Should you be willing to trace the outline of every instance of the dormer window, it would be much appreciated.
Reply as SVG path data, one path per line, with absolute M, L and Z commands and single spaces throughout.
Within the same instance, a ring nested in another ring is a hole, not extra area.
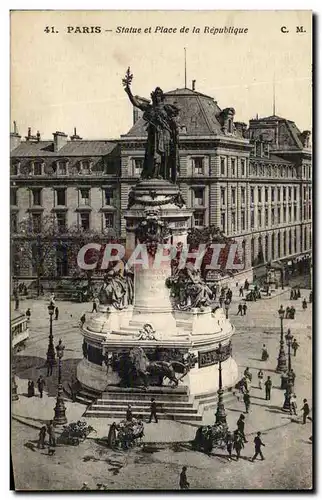
M 88 160 L 80 160 L 78 166 L 78 173 L 80 174 L 84 174 L 86 175 L 91 173 L 92 171 L 92 161 Z
M 42 166 L 43 166 L 42 162 L 33 162 L 33 167 L 32 171 L 33 175 L 38 176 L 42 175 Z
M 57 161 L 56 166 L 57 166 L 57 170 L 56 170 L 58 175 L 67 175 L 67 162 L 65 161 Z
M 20 171 L 20 162 L 12 162 L 11 167 L 11 175 L 19 175 Z

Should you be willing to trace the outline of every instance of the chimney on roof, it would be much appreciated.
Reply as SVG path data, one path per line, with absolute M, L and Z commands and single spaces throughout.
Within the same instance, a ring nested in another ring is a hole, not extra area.
M 39 142 L 41 138 L 40 133 L 38 130 L 36 136 L 37 137 L 37 141 Z
M 78 135 L 76 131 L 76 127 L 74 127 L 74 133 L 71 137 L 70 135 L 70 139 L 73 141 L 78 140 L 82 140 L 82 138 Z
M 66 134 L 62 132 L 56 131 L 57 132 L 53 133 L 54 143 L 54 152 L 58 152 L 61 148 L 67 144 L 67 136 Z
M 192 80 L 192 90 L 195 91 L 196 80 Z
M 26 137 L 25 135 L 25 138 L 28 142 L 30 140 L 31 136 L 31 127 L 28 127 L 28 133 Z
M 31 134 L 31 127 L 28 127 L 28 131 L 27 136 L 25 136 L 26 141 L 29 142 L 35 142 L 37 141 L 38 143 L 38 136 L 35 136 Z
M 21 142 L 21 137 L 18 132 L 17 126 L 15 120 L 13 123 L 13 132 L 10 133 L 10 151 L 11 151 L 17 147 L 18 147 Z

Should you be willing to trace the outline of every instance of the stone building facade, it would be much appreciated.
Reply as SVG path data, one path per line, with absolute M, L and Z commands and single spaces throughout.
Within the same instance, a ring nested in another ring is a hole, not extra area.
M 234 238 L 244 255 L 246 273 L 271 261 L 291 260 L 310 253 L 312 246 L 312 187 L 312 167 L 308 131 L 300 132 L 294 122 L 275 116 L 250 120 L 249 125 L 234 121 L 235 110 L 231 108 L 221 109 L 213 98 L 186 88 L 167 92 L 165 96 L 166 101 L 180 108 L 178 123 L 180 147 L 180 170 L 178 181 L 188 208 L 194 210 L 191 225 L 199 227 L 213 225 L 221 228 L 227 236 Z M 29 217 L 37 223 L 45 214 L 54 213 L 62 226 L 76 225 L 98 231 L 109 228 L 120 237 L 125 237 L 125 223 L 122 213 L 127 208 L 128 196 L 132 186 L 139 180 L 143 165 L 146 136 L 145 122 L 136 110 L 133 114 L 134 123 L 131 129 L 117 141 L 104 141 L 82 140 L 75 132 L 68 141 L 66 134 L 55 132 L 52 141 L 41 141 L 39 134 L 32 136 L 30 131 L 23 142 L 16 129 L 11 135 L 11 200 L 12 228 L 13 234 L 22 218 Z M 32 270 L 25 270 L 24 274 L 32 274 Z

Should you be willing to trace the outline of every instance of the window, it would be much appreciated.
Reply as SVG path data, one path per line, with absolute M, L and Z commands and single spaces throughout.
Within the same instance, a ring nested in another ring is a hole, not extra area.
M 234 176 L 236 175 L 236 160 L 235 158 L 231 158 L 231 175 Z
M 258 191 L 258 202 L 261 203 L 262 201 L 262 190 L 259 186 Z
M 277 190 L 277 201 L 279 202 L 281 201 L 281 188 L 279 189 L 278 187 Z
M 243 232 L 246 228 L 246 220 L 245 211 L 241 211 L 241 229 Z
M 251 203 L 254 203 L 254 188 L 252 188 L 251 187 L 250 192 Z
M 277 238 L 277 257 L 279 258 L 281 255 L 281 235 L 282 234 L 278 233 Z
M 32 224 L 33 232 L 36 233 L 42 232 L 41 231 L 41 214 L 32 214 Z
M 56 197 L 57 195 L 56 201 L 57 199 L 57 205 L 66 205 L 66 189 L 57 189 L 56 192 Z
M 220 160 L 220 171 L 221 175 L 225 176 L 226 172 L 226 159 L 225 157 L 221 157 Z
M 201 174 L 201 176 L 204 172 L 204 158 L 202 157 L 195 157 L 197 158 L 193 158 L 193 170 L 194 174 Z
M 283 207 L 283 221 L 285 224 L 287 216 L 287 212 L 286 207 Z
M 275 225 L 275 210 L 276 209 L 272 208 L 271 213 L 271 225 Z
M 221 228 L 224 232 L 225 231 L 226 225 L 226 215 L 223 211 L 221 214 Z
M 195 212 L 194 215 L 194 225 L 197 226 L 204 226 L 204 213 L 202 212 Z
M 265 202 L 268 202 L 268 188 L 265 188 Z
M 297 219 L 296 210 L 297 209 L 296 205 L 293 205 L 293 217 L 294 223 Z
M 246 161 L 243 157 L 241 160 L 241 175 L 244 176 L 246 175 Z
M 35 162 L 34 165 L 34 175 L 42 175 L 42 164 L 38 162 Z
M 283 201 L 285 202 L 287 199 L 287 188 L 285 187 L 283 187 Z
M 274 202 L 275 200 L 275 189 L 273 188 L 271 188 L 271 201 Z
M 265 226 L 267 227 L 269 224 L 269 218 L 268 209 L 265 209 Z
M 105 226 L 103 227 L 108 228 L 113 228 L 114 226 L 114 214 L 112 213 L 105 213 L 104 216 L 104 220 Z
M 265 235 L 265 260 L 267 263 L 269 259 L 268 258 L 268 235 Z
M 225 205 L 226 192 L 225 188 L 221 187 L 220 191 L 221 197 L 221 204 L 224 205 Z
M 293 187 L 293 195 L 294 201 L 297 201 L 297 188 L 295 187 Z
M 254 263 L 255 247 L 255 242 L 253 237 L 251 240 L 251 262 L 253 266 Z
M 303 237 L 304 235 L 303 248 L 305 251 L 307 247 L 307 233 L 306 228 L 304 228 Z
M 311 219 L 311 204 L 309 204 L 308 209 L 308 219 Z
M 241 187 L 241 203 L 244 204 L 245 204 L 245 187 Z
M 284 232 L 283 239 L 283 251 L 284 256 L 287 255 L 287 234 L 288 233 Z
M 251 207 L 250 216 L 251 229 L 254 229 L 254 209 L 252 208 Z
M 56 214 L 56 218 L 58 229 L 58 231 L 61 232 L 65 230 L 66 228 L 66 214 L 64 213 L 58 213 Z
M 236 231 L 236 212 L 232 212 L 231 215 L 231 231 L 234 232 Z
M 109 187 L 104 189 L 104 204 L 107 205 L 113 205 L 113 189 Z
M 289 246 L 289 254 L 292 254 L 292 232 L 290 229 L 289 234 L 289 242 L 288 240 Z
M 288 201 L 291 202 L 292 200 L 292 189 L 290 186 L 288 189 Z
M 67 173 L 67 166 L 66 162 L 60 161 L 60 163 L 59 161 L 57 165 L 58 167 L 58 174 L 61 175 L 66 175 Z
M 79 191 L 79 204 L 82 205 L 90 205 L 90 189 L 88 188 L 80 188 Z
M 275 235 L 273 232 L 271 239 L 271 257 L 273 261 L 275 257 Z
M 83 160 L 79 162 L 79 173 L 86 174 L 92 173 L 91 172 L 91 166 L 92 162 L 89 160 Z
M 231 188 L 231 199 L 232 205 L 235 205 L 236 203 L 236 188 Z
M 294 232 L 294 237 L 293 241 L 294 245 L 294 253 L 297 253 L 297 238 L 296 229 Z
M 17 218 L 17 214 L 16 213 L 12 213 L 11 216 L 11 231 L 15 233 L 17 232 L 18 222 Z
M 288 222 L 292 222 L 292 207 L 293 206 L 289 205 L 288 214 Z
M 141 171 L 142 173 L 144 159 L 142 158 L 135 158 L 134 161 L 134 175 L 141 175 Z
M 18 162 L 13 162 L 11 165 L 11 175 L 19 175 L 19 167 L 20 163 Z
M 261 221 L 262 217 L 262 213 L 261 209 L 258 209 L 258 227 L 261 227 L 262 219 Z
M 80 220 L 82 229 L 85 230 L 89 230 L 90 226 L 90 214 L 88 213 L 81 213 L 80 216 Z
M 197 188 L 193 190 L 194 194 L 194 206 L 203 206 L 204 204 L 204 190 L 201 188 Z
M 32 190 L 32 195 L 33 205 L 40 206 L 41 206 L 41 189 L 39 188 Z
M 281 210 L 279 206 L 277 209 L 277 223 L 280 224 L 281 222 Z
M 11 188 L 10 191 L 10 204 L 13 205 L 17 205 L 17 189 L 13 188 Z

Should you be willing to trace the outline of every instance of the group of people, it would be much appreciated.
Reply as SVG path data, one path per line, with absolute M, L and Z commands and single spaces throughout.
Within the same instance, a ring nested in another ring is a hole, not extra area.
M 40 450 L 45 448 L 45 440 L 47 433 L 48 435 L 48 442 L 49 448 L 52 447 L 56 447 L 56 438 L 55 429 L 52 419 L 48 424 L 41 427 L 39 434 L 37 446 Z
M 245 303 L 239 303 L 238 306 L 238 310 L 237 315 L 241 314 L 239 315 L 243 316 L 243 315 L 245 316 L 247 312 L 247 304 Z
M 300 289 L 299 287 L 294 287 L 296 288 L 292 288 L 290 294 L 290 300 L 296 300 L 300 298 L 301 298 L 301 294 Z
M 150 414 L 148 422 L 149 423 L 153 422 L 152 421 L 152 417 L 154 419 L 155 423 L 158 423 L 157 410 L 157 405 L 155 399 L 156 398 L 151 398 L 150 405 Z M 126 420 L 130 422 L 134 417 L 132 412 L 132 408 L 131 404 L 128 404 L 127 410 L 126 413 Z
M 245 415 L 241 414 L 237 422 L 237 429 L 233 432 L 228 432 L 226 440 L 226 444 L 227 450 L 229 457 L 227 458 L 231 461 L 233 449 L 236 453 L 236 460 L 239 460 L 241 454 L 241 450 L 244 448 L 244 444 L 248 442 L 245 435 Z M 264 457 L 261 450 L 261 447 L 266 445 L 261 441 L 261 433 L 259 430 L 254 440 L 255 451 L 254 455 L 250 461 L 254 461 L 259 454 L 263 461 Z
M 45 385 L 45 381 L 41 375 L 40 375 L 37 381 L 37 386 L 40 398 L 43 398 L 43 391 L 46 384 Z M 27 395 L 29 398 L 35 396 L 35 385 L 33 381 L 29 379 L 28 384 Z

